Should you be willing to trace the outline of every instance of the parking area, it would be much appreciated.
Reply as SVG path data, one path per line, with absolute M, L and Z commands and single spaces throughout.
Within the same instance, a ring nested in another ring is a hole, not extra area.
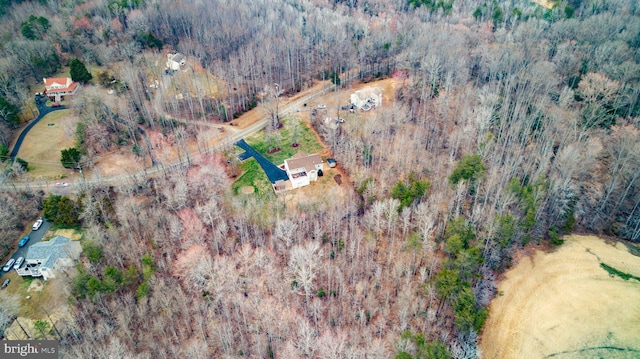
M 26 255 L 30 246 L 41 241 L 51 225 L 51 222 L 44 220 L 42 224 L 38 230 L 32 230 L 29 234 L 29 239 L 23 247 L 18 247 L 17 251 L 9 258 L 6 259 L 1 265 L 3 266 L 11 259 L 17 260 L 18 258 L 22 257 L 26 258 Z M 0 279 L 8 272 L 0 269 Z M 13 267 L 10 271 L 14 270 Z

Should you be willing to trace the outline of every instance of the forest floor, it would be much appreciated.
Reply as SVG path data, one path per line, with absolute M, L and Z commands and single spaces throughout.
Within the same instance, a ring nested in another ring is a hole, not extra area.
M 601 358 L 636 358 L 640 356 L 640 342 L 637 337 L 640 332 L 640 281 L 633 279 L 626 280 L 610 274 L 600 266 L 603 263 L 625 273 L 640 277 L 640 258 L 630 253 L 624 243 L 612 242 L 593 236 L 566 236 L 564 244 L 549 253 L 537 249 L 534 254 L 524 257 L 506 273 L 498 288 L 499 295 L 491 302 L 490 315 L 485 325 L 480 344 L 484 358 Z

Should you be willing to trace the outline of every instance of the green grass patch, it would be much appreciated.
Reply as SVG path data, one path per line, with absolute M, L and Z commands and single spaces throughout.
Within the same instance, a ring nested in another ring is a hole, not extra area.
M 616 269 L 604 263 L 600 263 L 600 266 L 612 276 L 617 276 L 625 280 L 634 279 L 640 281 L 640 277 L 635 276 L 631 274 L 626 273 Z
M 247 143 L 269 160 L 276 165 L 282 164 L 284 160 L 290 158 L 298 152 L 303 151 L 312 154 L 320 151 L 323 149 L 322 145 L 318 142 L 314 132 L 302 121 L 292 118 L 287 118 L 282 120 L 283 128 L 274 132 L 276 141 L 271 144 L 266 131 L 262 131 L 246 139 Z M 271 147 L 279 147 L 281 151 L 271 154 L 267 154 Z M 299 145 L 298 147 L 292 147 L 293 139 L 292 139 L 294 132 L 297 132 L 296 141 Z M 297 130 L 294 129 L 296 120 L 298 121 Z
M 323 149 L 322 145 L 318 142 L 314 132 L 302 121 L 292 118 L 282 119 L 283 127 L 272 134 L 267 134 L 266 131 L 262 131 L 246 139 L 248 144 L 270 161 L 276 165 L 282 164 L 284 160 L 293 156 L 299 151 L 303 151 L 312 154 L 320 151 Z M 271 184 L 263 170 L 255 159 L 251 158 L 240 164 L 242 173 L 233 184 L 232 187 L 235 194 L 241 194 L 241 187 L 250 186 L 254 187 L 255 194 L 264 198 L 274 194 Z M 281 148 L 278 152 L 271 154 L 268 153 L 269 149 L 275 147 Z M 299 147 L 292 147 L 294 134 Z
M 265 197 L 273 193 L 273 190 L 270 182 L 264 171 L 255 159 L 251 158 L 240 164 L 240 168 L 242 169 L 242 175 L 233 183 L 232 187 L 235 194 L 241 194 L 240 189 L 246 186 L 250 186 L 254 187 L 254 193 L 261 197 Z
M 25 291 L 29 288 L 32 283 L 36 278 L 34 277 L 28 276 L 24 276 L 26 277 L 21 277 L 22 281 L 23 281 L 22 286 L 22 287 Z

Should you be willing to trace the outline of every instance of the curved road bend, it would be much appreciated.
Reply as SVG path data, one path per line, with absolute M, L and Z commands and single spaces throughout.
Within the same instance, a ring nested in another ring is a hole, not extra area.
M 52 107 L 46 106 L 46 101 L 40 98 L 35 101 L 39 114 L 28 126 L 23 129 L 18 138 L 15 145 L 10 154 L 10 160 L 14 161 L 18 153 L 22 143 L 24 139 L 33 126 L 34 126 L 44 117 L 48 114 L 55 111 L 64 109 L 68 108 L 66 106 Z

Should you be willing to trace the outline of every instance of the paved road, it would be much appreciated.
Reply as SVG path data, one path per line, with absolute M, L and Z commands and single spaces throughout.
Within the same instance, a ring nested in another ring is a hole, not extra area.
M 245 155 L 241 159 L 245 160 L 251 157 L 255 158 L 262 168 L 266 174 L 271 183 L 274 184 L 279 180 L 285 180 L 285 181 L 289 179 L 287 173 L 274 164 L 264 157 L 242 139 L 235 144 L 246 151 L 246 152 L 241 155 Z
M 36 106 L 40 114 L 26 127 L 23 130 L 20 134 L 16 143 L 10 154 L 11 161 L 13 161 L 17 155 L 20 149 L 22 143 L 24 139 L 32 127 L 40 121 L 44 117 L 49 113 L 59 110 L 66 109 L 66 106 L 52 107 L 46 106 L 46 98 L 39 98 L 37 97 L 35 101 Z
M 166 172 L 181 168 L 187 168 L 190 164 L 190 160 L 199 157 L 202 153 L 196 152 L 184 156 L 188 160 L 183 160 L 170 164 L 159 163 L 152 167 L 143 169 L 135 173 L 125 173 L 101 178 L 85 179 L 74 182 L 69 182 L 69 188 L 95 184 L 96 185 L 111 185 L 116 186 L 125 183 L 129 183 L 136 178 L 143 178 L 157 174 Z M 265 128 L 269 123 L 271 117 L 268 116 L 247 127 L 229 135 L 226 139 L 204 153 L 209 153 L 217 151 L 225 147 L 232 146 L 237 142 L 246 137 Z M 280 108 L 280 112 L 281 116 L 292 113 L 299 112 L 303 104 L 307 104 L 316 98 L 329 92 L 335 90 L 335 85 L 329 84 L 317 92 L 304 96 L 293 102 Z M 18 191 L 26 189 L 50 189 L 55 187 L 55 183 L 48 181 L 26 183 L 14 182 L 0 185 L 0 191 Z M 358 76 L 356 70 L 354 75 L 344 81 L 345 83 Z
M 20 257 L 26 257 L 27 252 L 29 247 L 34 244 L 39 242 L 43 239 L 45 234 L 52 223 L 45 220 L 39 230 L 35 231 L 31 231 L 29 235 L 30 239 L 25 246 L 18 249 L 10 258 L 16 259 Z M 0 279 L 6 273 L 0 267 Z M 9 260 L 9 257 L 2 264 L 3 267 Z M 17 242 L 23 237 L 16 239 L 16 243 Z

